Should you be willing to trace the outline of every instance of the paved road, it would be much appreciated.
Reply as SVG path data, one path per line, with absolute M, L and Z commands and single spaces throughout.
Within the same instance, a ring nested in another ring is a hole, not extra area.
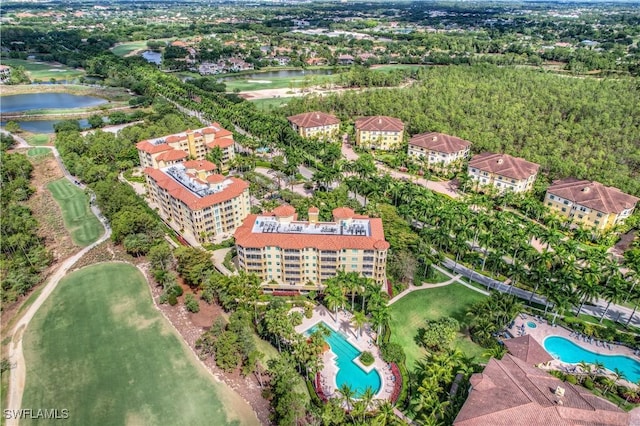
M 105 228 L 105 232 L 101 238 L 66 260 L 55 270 L 43 288 L 41 293 L 16 324 L 13 330 L 12 340 L 9 346 L 8 357 L 13 366 L 10 371 L 7 405 L 4 409 L 17 410 L 21 408 L 22 397 L 26 378 L 26 369 L 22 344 L 22 338 L 27 327 L 34 315 L 54 290 L 70 268 L 91 249 L 110 238 L 111 230 L 106 220 L 95 203 L 91 202 L 91 210 L 98 217 Z M 51 149 L 55 157 L 68 180 L 75 184 L 77 179 L 69 173 L 62 163 L 58 151 L 53 147 L 48 146 L 44 148 Z M 21 137 L 13 135 L 18 142 L 17 148 L 30 148 L 29 144 Z M 11 418 L 6 421 L 6 426 L 13 426 L 18 424 L 18 419 Z M 3 130 L 4 134 L 10 134 Z M 83 188 L 85 185 L 77 185 Z M 92 201 L 95 199 L 92 194 Z
M 537 294 L 532 294 L 532 292 L 512 286 L 486 276 L 446 258 L 443 263 L 444 266 L 459 274 L 464 276 L 475 282 L 492 289 L 505 293 L 513 294 L 520 298 L 528 301 L 532 297 L 532 301 L 543 305 L 547 302 L 545 297 Z M 617 321 L 625 324 L 633 310 L 619 305 L 612 304 L 605 317 L 613 321 Z M 584 305 L 583 312 L 599 318 L 606 308 L 608 302 L 602 299 L 598 299 L 594 305 Z M 640 326 L 640 314 L 636 314 L 633 318 L 630 324 L 636 326 Z

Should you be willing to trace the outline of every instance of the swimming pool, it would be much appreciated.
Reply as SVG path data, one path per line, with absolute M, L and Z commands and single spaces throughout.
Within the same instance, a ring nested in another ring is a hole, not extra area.
M 589 363 L 601 362 L 608 370 L 612 371 L 617 368 L 624 373 L 627 380 L 634 383 L 640 381 L 640 362 L 627 356 L 619 355 L 601 355 L 582 348 L 571 341 L 565 338 L 558 336 L 549 336 L 544 341 L 544 348 L 553 356 L 558 358 L 563 362 L 576 364 L 582 361 Z
M 371 387 L 374 393 L 378 393 L 381 386 L 381 379 L 379 374 L 375 368 L 368 373 L 352 361 L 359 357 L 361 352 L 350 343 L 347 340 L 343 335 L 335 331 L 325 324 L 324 324 L 330 331 L 330 335 L 325 339 L 332 351 L 336 356 L 336 362 L 338 369 L 336 380 L 338 389 L 345 383 L 351 386 L 355 393 L 356 397 L 359 397 L 367 387 Z M 318 326 L 317 324 L 305 332 L 306 335 L 313 333 Z
M 526 323 L 529 328 L 537 328 L 537 324 L 534 322 L 530 321 Z

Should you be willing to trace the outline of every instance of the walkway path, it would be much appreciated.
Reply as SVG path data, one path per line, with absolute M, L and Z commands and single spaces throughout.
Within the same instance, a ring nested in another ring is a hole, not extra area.
M 91 210 L 98 217 L 105 228 L 105 232 L 101 238 L 92 244 L 86 247 L 62 263 L 53 273 L 37 298 L 15 325 L 12 334 L 12 339 L 9 346 L 8 357 L 13 366 L 10 370 L 8 396 L 6 410 L 20 410 L 26 379 L 26 369 L 22 344 L 22 338 L 28 325 L 38 310 L 55 289 L 60 281 L 71 267 L 90 250 L 110 238 L 111 229 L 96 204 L 91 202 Z M 84 189 L 86 186 L 76 184 L 77 179 L 69 173 L 62 163 L 58 152 L 55 147 L 45 146 L 45 148 L 51 149 L 66 178 L 73 183 Z M 19 143 L 18 148 L 30 148 L 29 144 L 22 138 L 14 136 Z M 7 426 L 18 425 L 18 418 L 9 418 L 5 421 Z
M 459 283 L 475 291 L 488 296 L 489 292 L 478 288 L 462 280 L 462 275 L 454 275 L 436 265 L 433 265 L 434 268 L 446 276 L 450 277 L 450 279 L 446 281 L 439 283 L 432 284 L 424 282 L 422 286 L 417 286 L 413 284 L 409 285 L 409 287 L 388 301 L 388 305 L 391 305 L 410 293 L 415 291 L 432 289 L 449 285 L 455 282 Z
M 235 275 L 239 272 L 235 271 L 231 271 L 224 265 L 224 261 L 226 256 L 233 248 L 224 248 L 217 250 L 213 251 L 211 258 L 213 262 L 216 269 L 221 273 L 227 276 Z
M 456 190 L 451 181 L 444 182 L 436 181 L 432 181 L 421 177 L 417 177 L 411 174 L 394 170 L 380 163 L 376 163 L 376 166 L 379 172 L 384 173 L 388 173 L 392 178 L 410 181 L 425 187 L 431 190 L 453 198 L 459 198 L 460 194 Z M 357 159 L 359 156 L 353 149 L 351 145 L 343 142 L 341 149 L 344 157 L 351 161 Z

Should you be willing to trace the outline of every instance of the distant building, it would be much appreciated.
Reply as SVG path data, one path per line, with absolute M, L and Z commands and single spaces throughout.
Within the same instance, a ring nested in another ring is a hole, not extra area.
M 339 270 L 357 273 L 372 279 L 381 285 L 385 283 L 387 254 L 389 243 L 385 240 L 382 219 L 354 214 L 354 210 L 344 207 L 333 210 L 333 222 L 319 222 L 319 209 L 313 207 L 309 209 L 309 221 L 298 221 L 296 211 L 292 206 L 283 205 L 268 213 L 249 215 L 235 233 L 239 267 L 250 273 L 256 273 L 263 280 L 263 286 L 268 289 L 301 288 L 313 289 L 336 275 Z
M 384 116 L 361 117 L 355 121 L 356 139 L 356 145 L 372 149 L 387 150 L 396 148 L 402 143 L 404 132 L 404 124 L 400 119 Z
M 145 167 L 144 172 L 146 177 L 149 200 L 158 207 L 160 215 L 167 220 L 182 233 L 188 232 L 201 244 L 212 241 L 213 237 L 223 234 L 230 235 L 241 225 L 243 220 L 250 212 L 249 184 L 243 180 L 214 173 L 216 166 L 207 160 L 192 160 L 159 168 Z
M 494 187 L 498 192 L 509 191 L 519 193 L 526 192 L 532 189 L 535 180 L 537 176 L 539 165 L 518 157 L 514 157 L 506 154 L 498 154 L 486 152 L 475 156 L 469 161 L 468 168 L 468 174 L 475 183 L 476 187 Z
M 309 138 L 314 137 L 334 137 L 339 133 L 340 120 L 333 115 L 318 111 L 294 115 L 287 118 L 293 128 L 300 136 Z
M 462 139 L 457 137 L 435 132 L 429 132 L 416 135 L 409 140 L 408 149 L 408 156 L 415 159 L 425 161 L 432 167 L 440 167 L 445 168 L 455 163 L 460 162 L 469 156 L 471 142 Z
M 585 388 L 565 382 L 508 353 L 502 360 L 490 359 L 483 371 L 472 375 L 470 379 L 471 387 L 468 397 L 453 423 L 454 426 L 480 426 L 491 425 L 500 426 L 523 425 L 533 426 L 538 425 L 570 426 L 578 425 L 626 426 L 631 424 L 630 415 L 606 400 L 595 395 Z
M 217 123 L 213 123 L 210 127 L 198 129 L 138 142 L 137 146 L 141 167 L 161 168 L 189 158 L 200 160 L 205 159 L 208 152 L 218 146 L 223 152 L 222 165 L 224 169 L 235 156 L 233 134 L 229 131 L 223 128 Z
M 343 55 L 338 56 L 337 61 L 339 65 L 352 65 L 354 62 L 354 57 L 351 55 L 347 54 L 343 54 Z
M 632 214 L 639 199 L 631 195 L 626 194 L 614 187 L 608 187 L 598 182 L 569 178 L 554 181 L 547 190 L 544 202 L 553 212 L 565 217 L 572 221 L 600 231 L 607 230 L 622 222 Z

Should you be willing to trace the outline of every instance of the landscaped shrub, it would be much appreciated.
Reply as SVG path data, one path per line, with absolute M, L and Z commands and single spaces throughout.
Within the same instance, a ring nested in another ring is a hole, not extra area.
M 576 376 L 572 375 L 567 375 L 566 377 L 566 381 L 569 383 L 574 385 L 577 384 L 577 380 Z
M 199 312 L 199 306 L 198 301 L 197 301 L 192 293 L 188 293 L 185 297 L 185 305 L 186 309 L 190 312 L 195 313 Z
M 374 361 L 375 360 L 373 356 L 370 352 L 366 351 L 360 355 L 360 361 L 363 365 L 367 366 L 371 365 Z
M 593 390 L 595 387 L 593 380 L 589 378 L 586 378 L 582 383 L 585 388 L 591 390 Z
M 313 307 L 309 305 L 305 305 L 304 310 L 304 314 L 307 319 L 308 319 L 312 318 L 313 314 Z
M 313 382 L 310 380 L 306 380 L 307 391 L 308 391 L 311 401 L 315 406 L 320 407 L 323 405 L 321 400 L 317 394 L 314 388 Z
M 402 346 L 394 342 L 391 342 L 386 344 L 381 347 L 382 357 L 385 362 L 390 363 L 405 363 L 406 356 L 402 347 Z
M 181 286 L 177 285 L 174 285 L 167 290 L 169 294 L 172 294 L 178 297 L 182 296 L 183 292 L 184 292 Z
M 172 294 L 169 294 L 167 298 L 167 302 L 172 306 L 174 306 L 178 303 L 177 298 L 175 294 L 171 293 Z

